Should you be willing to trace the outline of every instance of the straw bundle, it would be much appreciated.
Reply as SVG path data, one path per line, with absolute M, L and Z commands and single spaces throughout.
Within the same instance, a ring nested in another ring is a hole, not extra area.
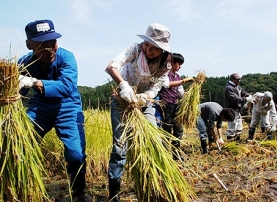
M 175 120 L 178 124 L 183 125 L 184 129 L 188 130 L 189 131 L 195 128 L 197 118 L 199 114 L 199 107 L 201 95 L 201 91 L 202 85 L 206 79 L 206 75 L 204 71 L 199 71 L 194 81 L 186 90 L 184 94 L 180 100 L 179 101 L 177 110 Z
M 227 142 L 227 144 L 226 142 L 222 148 L 222 150 L 225 150 L 230 152 L 235 155 L 242 155 L 250 153 L 250 149 L 246 146 L 248 145 L 244 145 L 238 144 L 235 142 Z
M 156 127 L 146 120 L 144 115 L 137 104 L 129 104 L 123 115 L 124 130 L 123 131 L 123 141 L 128 141 L 127 159 L 129 171 L 135 182 L 135 186 L 137 195 L 139 201 L 183 201 L 181 202 L 191 201 L 197 197 L 193 189 L 188 183 L 184 177 L 179 167 L 177 162 L 173 160 L 172 155 L 171 142 L 175 137 L 165 131 Z
M 46 193 L 40 172 L 44 171 L 43 166 L 41 162 L 42 154 L 32 124 L 28 119 L 25 109 L 20 99 L 19 93 L 19 84 L 18 79 L 19 75 L 18 70 L 18 65 L 11 60 L 2 59 L 0 62 L 0 124 L 1 122 L 0 132 L 0 201 L 42 201 L 46 197 Z

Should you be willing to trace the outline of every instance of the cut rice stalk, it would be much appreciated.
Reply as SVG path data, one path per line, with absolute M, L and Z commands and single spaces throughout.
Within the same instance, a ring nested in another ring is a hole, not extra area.
M 19 90 L 19 84 L 18 80 L 19 74 L 18 70 L 19 68 L 15 60 L 2 59 L 0 62 L 0 121 L 1 125 L 0 130 L 0 178 L 1 176 L 0 184 L 0 201 L 42 201 L 48 197 L 42 180 L 42 173 L 45 173 L 42 163 L 43 156 L 38 143 L 39 138 L 27 116 L 25 109 L 20 99 Z
M 176 114 L 175 120 L 178 124 L 183 125 L 184 129 L 188 131 L 190 131 L 194 129 L 196 124 L 197 117 L 199 116 L 199 107 L 201 95 L 201 91 L 202 85 L 206 79 L 206 75 L 204 71 L 199 71 L 195 80 L 186 90 L 184 94 L 180 100 L 179 101 Z
M 248 145 L 244 145 L 238 144 L 235 142 L 228 142 L 230 143 L 225 143 L 223 147 L 222 146 L 222 150 L 226 150 L 230 152 L 235 155 L 247 154 L 250 153 L 250 149 L 246 146 Z
M 273 148 L 277 149 L 277 141 L 268 140 L 266 141 L 261 141 L 260 144 L 262 146 Z
M 127 108 L 127 112 L 125 111 L 123 118 L 125 124 L 123 132 L 123 141 L 127 141 L 129 146 L 127 152 L 127 156 L 129 171 L 135 182 L 136 191 L 139 201 L 184 201 L 182 202 L 191 201 L 196 198 L 196 195 L 193 188 L 188 183 L 184 177 L 179 167 L 177 162 L 173 160 L 172 156 L 171 141 L 175 139 L 172 135 L 155 126 L 148 122 L 138 106 L 131 104 Z

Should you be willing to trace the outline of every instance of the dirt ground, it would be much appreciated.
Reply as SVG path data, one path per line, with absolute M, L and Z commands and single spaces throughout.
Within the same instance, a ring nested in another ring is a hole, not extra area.
M 180 166 L 186 178 L 194 188 L 198 198 L 193 201 L 198 202 L 222 202 L 237 201 L 258 202 L 256 201 L 268 202 L 277 201 L 277 164 L 276 141 L 277 137 L 274 133 L 274 140 L 266 141 L 266 135 L 257 131 L 255 135 L 256 140 L 250 143 L 246 143 L 248 129 L 246 125 L 240 140 L 235 143 L 237 150 L 224 147 L 220 152 L 215 145 L 211 145 L 209 154 L 202 155 L 200 149 L 200 143 L 198 139 L 197 133 L 184 135 L 184 143 L 181 149 L 185 152 L 184 163 L 190 167 L 195 172 L 193 173 L 186 168 L 183 169 L 183 164 L 179 161 Z M 92 201 L 99 202 L 104 202 L 108 201 L 107 197 L 108 193 L 107 175 L 104 173 L 87 182 L 88 188 L 87 193 L 92 196 Z M 46 186 L 49 194 L 53 201 L 70 201 L 67 182 L 62 175 L 53 175 L 53 179 Z M 133 183 L 124 178 L 122 179 L 121 200 L 130 202 L 137 201 L 134 188 Z M 220 179 L 218 180 L 215 178 L 215 174 Z M 221 179 L 222 184 L 218 181 Z M 55 169 L 51 172 L 55 173 Z

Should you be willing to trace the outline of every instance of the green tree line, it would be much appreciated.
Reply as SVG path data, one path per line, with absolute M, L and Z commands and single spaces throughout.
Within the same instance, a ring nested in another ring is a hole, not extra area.
M 115 89 L 117 85 L 112 81 L 103 85 L 95 87 L 95 88 L 83 86 L 79 86 L 79 90 L 82 98 L 83 109 L 108 109 L 109 105 L 110 99 L 113 89 Z M 240 83 L 241 87 L 245 89 L 248 92 L 253 94 L 257 92 L 271 91 L 272 93 L 277 92 L 277 72 L 272 72 L 268 74 L 258 74 L 260 73 L 243 75 Z M 226 83 L 229 81 L 229 75 L 224 77 L 207 77 L 206 81 L 203 83 L 202 90 L 202 95 L 201 102 L 207 102 L 209 101 L 216 102 L 223 106 L 224 100 L 224 91 Z M 184 86 L 185 90 L 189 84 L 188 84 Z

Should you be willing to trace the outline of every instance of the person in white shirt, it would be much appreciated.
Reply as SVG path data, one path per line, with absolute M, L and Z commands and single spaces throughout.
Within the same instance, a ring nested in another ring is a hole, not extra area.
M 267 137 L 270 141 L 272 138 L 272 132 L 276 131 L 276 111 L 275 104 L 273 100 L 273 96 L 271 92 L 267 91 L 263 93 L 257 92 L 252 96 L 256 99 L 255 100 L 253 104 L 252 115 L 249 131 L 249 135 L 247 141 L 250 141 L 254 139 L 254 136 L 256 128 L 261 119 L 261 124 L 266 128 L 267 136 Z
M 154 99 L 157 95 L 167 77 L 171 61 L 171 50 L 168 42 L 169 42 L 171 34 L 170 30 L 166 26 L 156 23 L 155 23 L 148 26 L 145 35 L 137 35 L 145 41 L 139 43 L 135 43 L 113 59 L 107 67 L 106 71 L 118 85 L 120 89 L 120 97 L 129 103 L 138 102 L 146 104 L 142 107 L 142 111 L 148 121 L 154 125 L 157 125 L 152 104 L 146 101 L 151 98 Z M 125 110 L 120 108 L 117 97 L 113 97 L 111 105 L 111 116 L 113 136 L 113 146 L 110 158 L 108 171 L 109 185 L 109 199 L 114 202 L 120 200 L 119 196 L 120 186 L 120 179 L 123 173 L 124 167 L 126 163 L 126 144 L 122 145 L 122 127 L 124 124 L 122 121 L 122 112 Z M 136 87 L 136 91 L 135 93 L 132 87 Z

